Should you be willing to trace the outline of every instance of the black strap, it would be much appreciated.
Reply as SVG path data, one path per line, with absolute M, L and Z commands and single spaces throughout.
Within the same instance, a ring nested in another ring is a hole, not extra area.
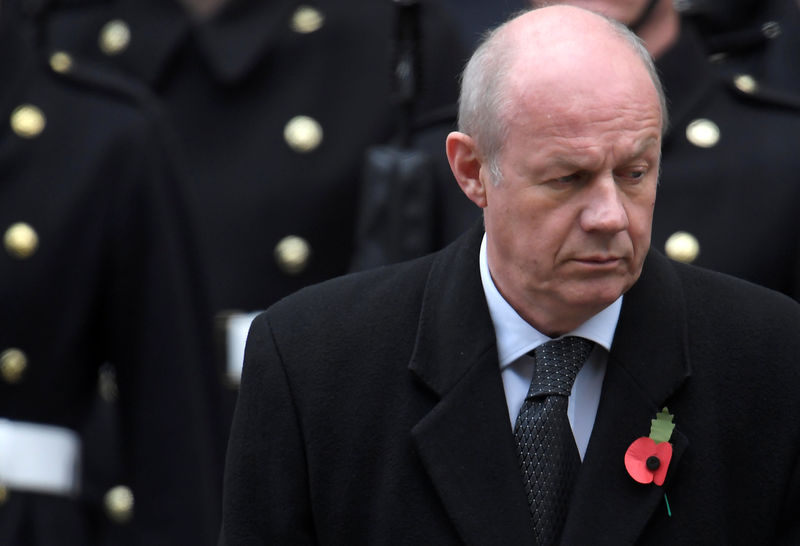
M 410 140 L 414 106 L 420 87 L 420 4 L 419 0 L 393 0 L 397 10 L 395 29 L 394 55 L 392 67 L 393 71 L 393 95 L 401 110 L 399 124 L 398 137 L 400 145 L 404 146 L 408 144 Z

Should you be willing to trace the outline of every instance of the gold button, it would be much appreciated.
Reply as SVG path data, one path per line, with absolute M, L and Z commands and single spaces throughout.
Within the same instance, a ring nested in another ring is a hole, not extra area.
M 19 259 L 26 259 L 33 255 L 38 247 L 38 236 L 35 230 L 28 224 L 21 221 L 10 226 L 6 231 L 4 237 L 4 245 L 8 253 L 12 256 Z
M 728 57 L 728 53 L 726 52 L 720 52 L 709 55 L 708 59 L 710 63 L 719 63 L 727 59 Z
M 119 485 L 110 489 L 104 496 L 104 507 L 109 518 L 118 523 L 125 523 L 131 520 L 133 516 L 134 502 L 134 497 L 132 491 L 127 486 Z
M 290 25 L 291 29 L 295 32 L 303 34 L 307 34 L 317 31 L 323 26 L 324 20 L 324 15 L 318 10 L 309 6 L 299 6 L 293 14 Z
M 738 89 L 744 93 L 751 94 L 755 93 L 758 89 L 758 85 L 756 81 L 752 76 L 745 74 L 739 74 L 734 79 L 734 84 Z
M 665 246 L 665 250 L 668 257 L 674 260 L 685 263 L 691 263 L 695 261 L 700 252 L 700 246 L 696 237 L 687 232 L 679 231 L 670 236 L 666 242 Z
M 42 111 L 36 106 L 29 104 L 23 104 L 14 109 L 11 115 L 10 120 L 12 130 L 19 136 L 25 138 L 32 138 L 38 136 L 44 129 L 46 124 L 46 120 Z
M 686 138 L 694 145 L 703 148 L 709 148 L 714 146 L 719 142 L 720 136 L 720 129 L 713 121 L 702 118 L 693 121 L 686 127 Z
M 304 153 L 312 151 L 318 147 L 322 141 L 323 135 L 322 128 L 318 122 L 312 118 L 307 116 L 296 116 L 289 121 L 285 127 L 284 132 L 284 136 L 285 140 L 290 147 L 297 152 Z
M 109 403 L 113 403 L 118 399 L 119 393 L 115 368 L 110 364 L 107 363 L 102 365 L 98 374 L 98 393 L 103 400 Z
M 7 501 L 9 496 L 9 492 L 7 487 L 3 485 L 0 484 L 0 505 L 5 504 Z
M 110 56 L 116 55 L 122 53 L 129 45 L 131 38 L 131 34 L 130 29 L 126 22 L 118 19 L 110 21 L 103 26 L 100 32 L 99 41 L 99 46 L 102 52 Z
M 310 258 L 311 252 L 310 246 L 306 240 L 298 236 L 290 235 L 283 238 L 275 247 L 275 258 L 278 265 L 283 272 L 289 275 L 297 275 L 306 269 Z
M 52 54 L 49 60 L 49 63 L 52 70 L 58 73 L 66 73 L 71 70 L 73 62 L 72 57 L 68 54 L 62 51 L 59 51 Z
M 27 357 L 24 352 L 16 348 L 10 348 L 0 353 L 0 374 L 7 383 L 15 384 L 20 381 L 28 365 Z

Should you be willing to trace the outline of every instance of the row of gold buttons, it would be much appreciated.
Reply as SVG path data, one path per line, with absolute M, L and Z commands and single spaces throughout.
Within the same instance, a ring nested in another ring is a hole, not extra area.
M 30 224 L 21 221 L 14 223 L 6 229 L 3 238 L 3 245 L 9 255 L 16 259 L 24 260 L 33 256 L 38 248 L 39 242 L 38 234 Z M 10 116 L 9 121 L 12 131 L 18 136 L 24 139 L 32 139 L 38 137 L 44 130 L 46 126 L 46 117 L 40 108 L 32 104 L 22 104 L 14 109 Z M 0 375 L 6 383 L 15 384 L 20 382 L 28 366 L 28 357 L 21 349 L 13 347 L 3 350 L 0 354 Z M 51 56 L 50 63 L 52 70 L 59 72 L 64 72 L 70 69 L 72 62 L 70 57 L 64 53 L 59 52 Z M 0 487 L 0 502 L 4 502 L 8 495 L 6 487 Z
M 284 140 L 293 151 L 303 154 L 316 150 L 322 144 L 324 132 L 322 127 L 318 121 L 308 115 L 296 115 L 286 123 L 283 133 Z M 297 275 L 306 269 L 311 255 L 311 247 L 305 239 L 296 235 L 288 235 L 277 243 L 274 250 L 274 256 L 279 267 L 286 275 Z M 124 20 L 114 19 L 102 26 L 98 39 L 99 48 L 105 54 L 111 56 L 120 54 L 128 48 L 133 38 L 130 26 Z M 299 6 L 290 19 L 289 25 L 292 31 L 301 34 L 309 34 L 321 29 L 326 18 L 318 9 L 308 6 Z
M 686 231 L 678 231 L 670 236 L 665 243 L 665 252 L 672 259 L 686 263 L 693 263 L 700 254 L 700 244 L 696 236 Z M 719 126 L 712 120 L 705 118 L 699 118 L 689 123 L 686 128 L 685 135 L 688 141 L 695 146 L 702 148 L 712 148 L 718 144 L 722 135 Z M 754 94 L 759 90 L 758 82 L 749 74 L 739 74 L 733 78 L 733 85 L 744 94 Z
M 3 239 L 4 246 L 9 255 L 20 260 L 28 259 L 35 254 L 39 244 L 39 237 L 33 227 L 25 222 L 16 222 L 6 229 Z M 12 131 L 21 138 L 30 139 L 38 137 L 46 128 L 46 117 L 40 108 L 32 104 L 23 104 L 13 110 L 9 120 Z M 133 517 L 134 493 L 126 486 L 120 485 L 110 489 L 104 497 L 104 506 L 110 518 L 119 523 L 127 522 Z M 4 350 L 0 355 L 0 375 L 6 383 L 14 384 L 20 382 L 28 366 L 28 357 L 21 349 L 12 347 Z M 69 54 L 59 51 L 50 56 L 49 64 L 53 72 L 66 73 L 72 69 L 73 61 Z M 106 37 L 107 45 L 112 42 L 118 46 L 128 40 L 122 27 L 112 25 L 110 32 Z M 8 488 L 0 484 L 0 504 L 6 503 L 10 495 Z

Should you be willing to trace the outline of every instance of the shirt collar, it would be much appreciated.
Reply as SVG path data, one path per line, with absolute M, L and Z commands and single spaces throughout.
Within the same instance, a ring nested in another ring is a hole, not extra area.
M 500 294 L 495 285 L 489 272 L 486 247 L 486 235 L 484 234 L 480 249 L 479 259 L 481 279 L 497 340 L 498 358 L 501 369 L 507 366 L 523 355 L 552 339 L 537 330 L 523 319 Z M 622 295 L 616 301 L 566 335 L 573 335 L 583 337 L 592 341 L 609 351 L 619 317 L 622 303 Z

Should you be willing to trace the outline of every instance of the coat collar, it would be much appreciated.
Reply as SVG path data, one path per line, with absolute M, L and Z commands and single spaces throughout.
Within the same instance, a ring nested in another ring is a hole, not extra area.
M 437 405 L 411 430 L 418 453 L 440 497 L 465 543 L 533 543 L 529 513 L 520 475 L 497 358 L 493 327 L 480 283 L 478 252 L 484 226 L 480 223 L 436 257 L 428 278 L 410 371 L 439 398 Z M 632 441 L 649 433 L 650 421 L 689 374 L 685 310 L 678 280 L 665 257 L 651 251 L 640 279 L 626 296 L 611 352 L 600 406 L 562 541 L 569 544 L 592 543 L 597 536 L 607 537 L 609 543 L 633 543 L 662 502 L 688 443 L 677 425 L 672 440 L 674 451 L 667 482 L 663 488 L 638 484 L 626 474 L 623 455 Z
M 482 289 L 478 259 L 480 244 L 483 234 L 483 224 L 480 220 L 468 232 L 438 255 L 433 264 L 427 282 L 417 335 L 416 344 L 410 367 L 437 395 L 443 396 L 449 392 L 476 361 L 488 353 L 497 352 L 493 328 Z M 441 366 L 443 362 L 456 363 L 450 366 Z
M 419 455 L 449 515 L 465 543 L 486 544 L 504 544 L 534 542 L 527 503 L 520 475 L 500 374 L 493 328 L 480 281 L 478 253 L 484 225 L 480 222 L 464 236 L 437 256 L 430 273 L 425 291 L 415 349 L 409 368 L 439 399 L 438 404 L 413 428 L 412 433 Z
M 196 31 L 198 45 L 205 57 L 212 71 L 220 81 L 231 83 L 236 82 L 250 73 L 268 49 L 272 48 L 277 40 L 285 34 L 281 31 L 289 32 L 289 23 L 292 13 L 302 4 L 297 0 L 231 0 L 215 18 L 197 26 Z M 303 6 L 313 6 L 317 0 L 303 2 Z
M 246 77 L 281 33 L 280 28 L 288 28 L 289 17 L 300 4 L 299 0 L 262 1 L 254 0 L 230 0 L 212 20 L 194 23 L 176 0 L 120 0 L 118 15 L 129 24 L 133 38 L 130 47 L 120 55 L 120 62 L 151 85 L 158 86 L 158 82 L 167 75 L 170 67 L 181 49 L 190 45 L 195 48 L 215 79 L 220 83 L 233 84 Z

